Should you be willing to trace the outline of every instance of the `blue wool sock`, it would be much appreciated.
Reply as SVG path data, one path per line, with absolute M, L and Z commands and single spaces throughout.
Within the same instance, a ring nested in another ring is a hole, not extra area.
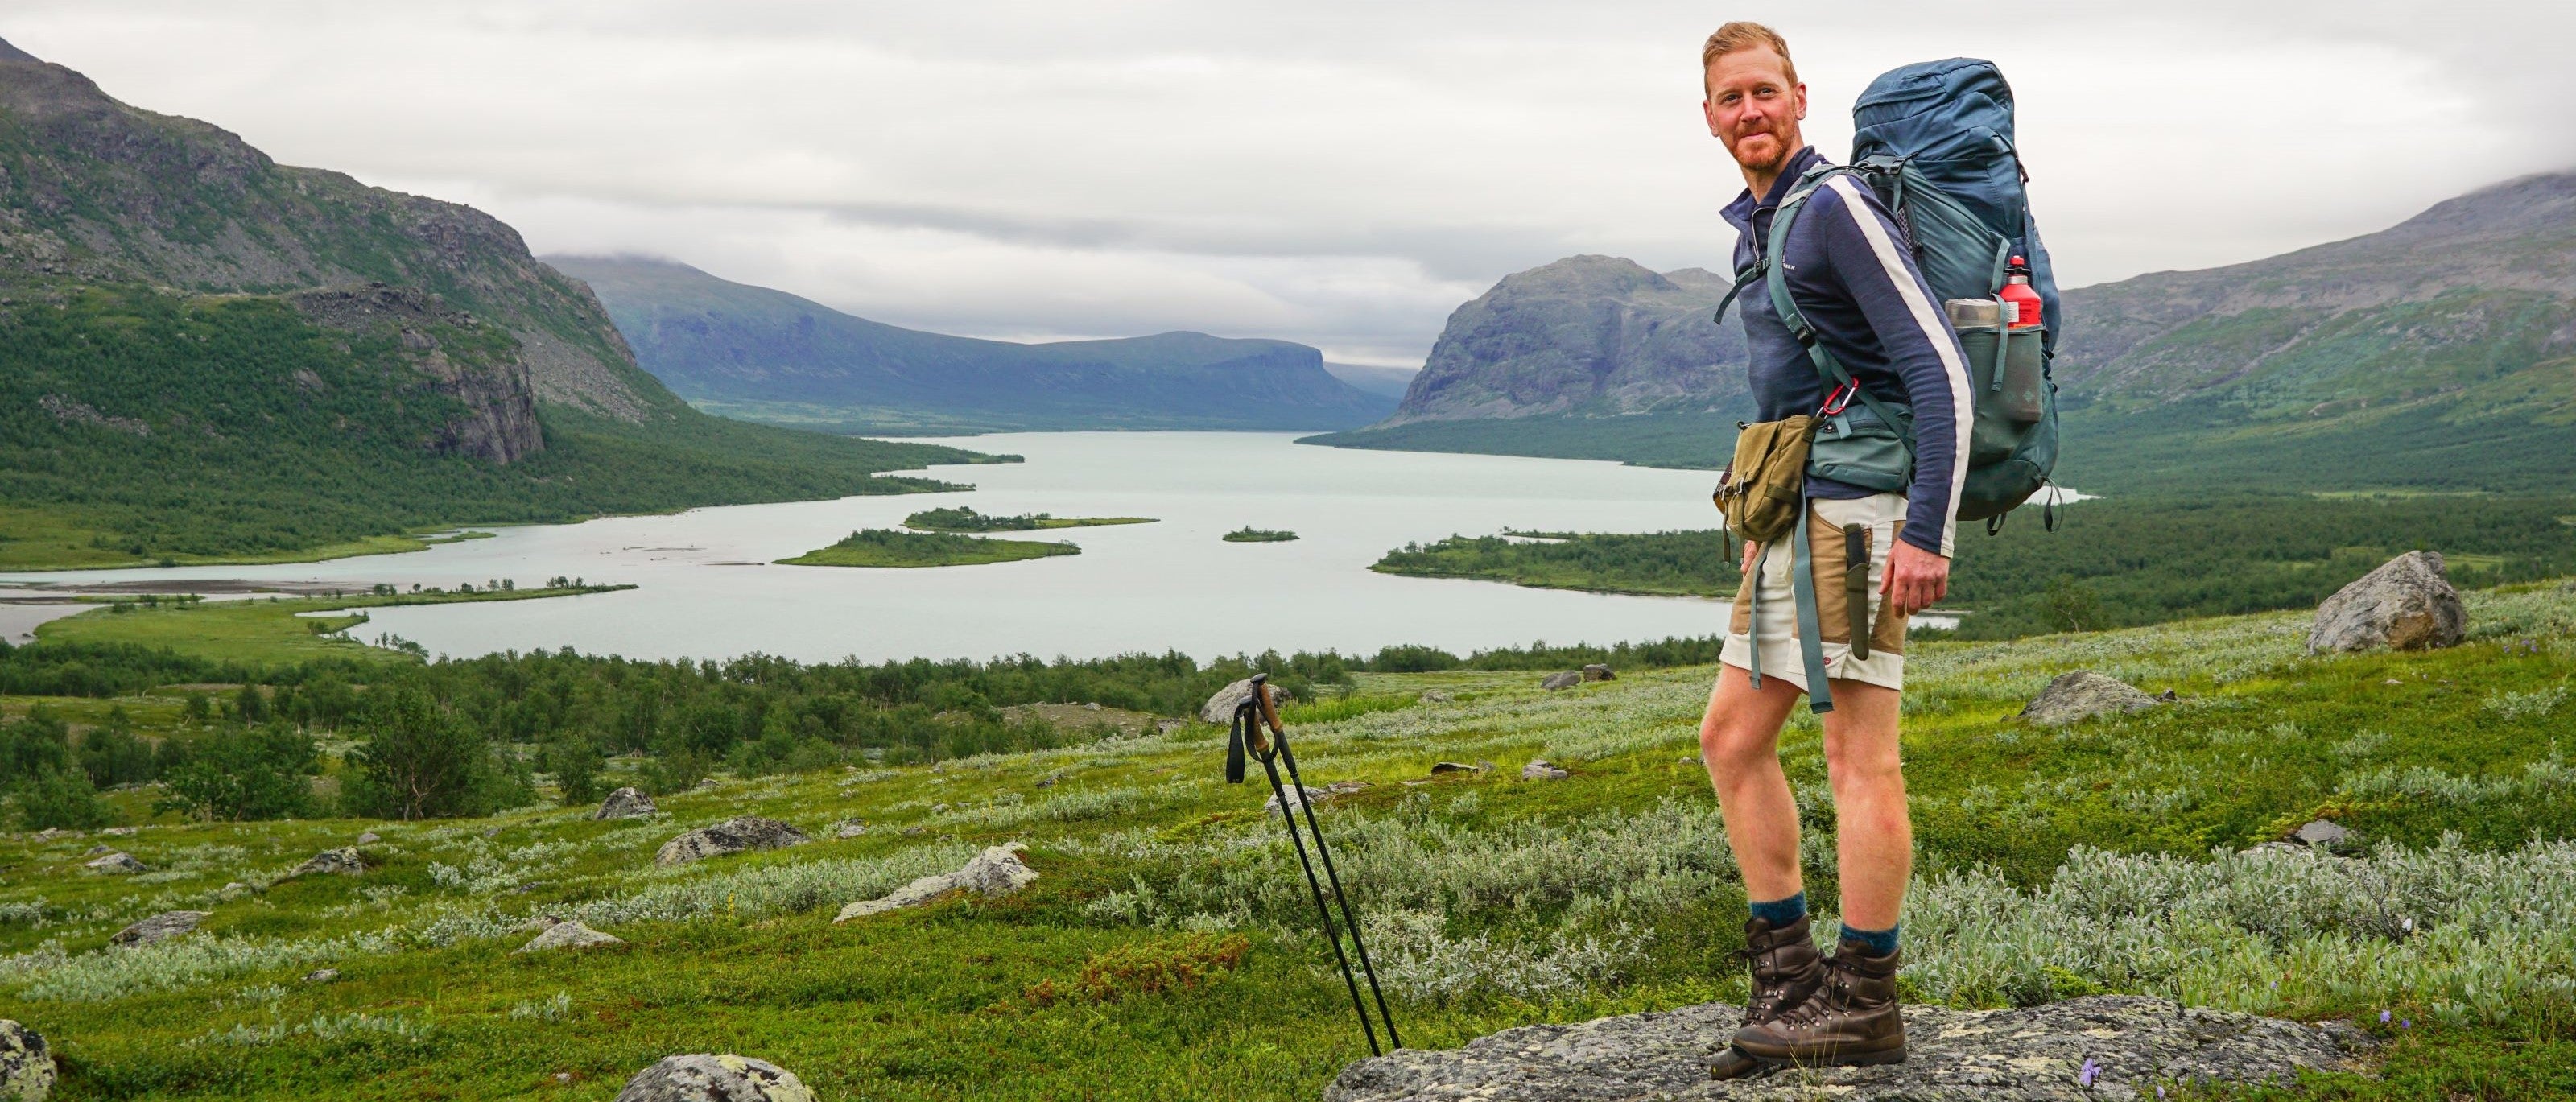
M 1805 895 L 1802 891 L 1787 898 L 1773 901 L 1758 901 L 1750 903 L 1751 917 L 1768 922 L 1776 928 L 1793 924 L 1808 913 Z
M 1845 923 L 1841 926 L 1840 937 L 1842 941 L 1856 945 L 1866 950 L 1871 957 L 1884 957 L 1896 951 L 1901 923 L 1882 931 L 1861 930 Z

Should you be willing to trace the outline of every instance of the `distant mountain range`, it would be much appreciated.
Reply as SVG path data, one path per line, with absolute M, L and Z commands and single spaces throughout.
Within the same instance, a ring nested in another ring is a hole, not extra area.
M 1220 338 L 1187 331 L 1132 338 L 1026 344 L 922 332 L 859 318 L 781 291 L 728 281 L 681 263 L 653 259 L 562 256 L 548 262 L 590 285 L 646 369 L 701 408 L 743 418 L 853 432 L 937 433 L 1016 429 L 1323 429 L 1356 427 L 1384 417 L 1395 405 L 1387 396 L 1355 387 L 1328 371 L 1317 349 L 1287 341 Z
M 2208 478 L 2285 488 L 2336 485 L 2469 489 L 2562 488 L 2576 483 L 2576 172 L 2522 177 L 2446 201 L 2389 230 L 2249 263 L 2200 271 L 2157 273 L 2065 292 L 2067 327 L 2055 368 L 2068 430 L 2060 480 L 2089 488 L 2181 484 Z M 1725 283 L 1695 268 L 1660 276 L 1619 258 L 1578 256 L 1512 275 L 1456 312 L 1395 415 L 1366 430 L 1309 439 L 1333 445 L 1573 456 L 1684 466 L 1722 466 L 1744 403 L 1741 328 L 1707 324 Z
M 339 172 L 280 165 L 220 127 L 120 104 L 78 72 L 0 45 L 0 373 L 0 568 L 292 555 L 425 526 L 470 521 L 534 520 L 908 489 L 869 473 L 973 457 L 953 449 L 856 441 L 723 421 L 697 412 L 642 370 L 589 289 L 533 258 L 514 229 L 472 208 L 367 186 Z

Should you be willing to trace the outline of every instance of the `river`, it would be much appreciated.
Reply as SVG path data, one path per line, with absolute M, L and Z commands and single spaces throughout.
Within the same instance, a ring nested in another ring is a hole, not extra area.
M 1626 467 L 1603 462 L 1312 447 L 1274 433 L 1032 433 L 947 440 L 974 450 L 1023 454 L 1025 464 L 932 468 L 930 476 L 977 485 L 976 491 L 696 509 L 682 514 L 492 529 L 497 535 L 406 554 L 288 565 L 66 572 L 14 576 L 49 583 L 180 578 L 446 586 L 507 578 L 528 587 L 558 575 L 639 585 L 635 590 L 576 598 L 376 609 L 360 636 L 389 632 L 448 656 L 560 647 L 641 658 L 722 658 L 756 651 L 804 660 L 1101 655 L 1175 649 L 1199 658 L 1269 649 L 1368 652 L 1392 643 L 1422 643 L 1459 651 L 1537 641 L 1606 643 L 1718 632 L 1726 606 L 1711 600 L 1600 595 L 1481 582 L 1393 577 L 1366 568 L 1386 551 L 1409 542 L 1520 529 L 1631 532 L 1713 527 L 1709 472 Z M 860 527 L 895 527 L 910 511 L 963 504 L 992 515 L 1153 516 L 1157 523 L 1005 535 L 1078 543 L 1082 554 L 1002 564 L 910 570 L 778 566 L 770 562 L 826 545 Z M 1297 531 L 1295 542 L 1236 545 L 1218 536 L 1243 525 Z

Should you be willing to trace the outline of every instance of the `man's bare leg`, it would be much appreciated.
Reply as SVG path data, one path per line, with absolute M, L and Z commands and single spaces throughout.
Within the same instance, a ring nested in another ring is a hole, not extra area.
M 1823 717 L 1824 746 L 1836 810 L 1841 915 L 1848 927 L 1876 931 L 1891 930 L 1898 924 L 1911 869 L 1912 845 L 1905 785 L 1900 766 L 1899 729 L 1901 695 L 1896 689 L 1836 678 L 1831 683 L 1835 708 Z
M 1796 804 L 1778 755 L 1778 736 L 1793 706 L 1804 695 L 1784 678 L 1769 678 L 1756 690 L 1744 668 L 1722 664 L 1701 728 L 1703 760 L 1720 803 L 1722 817 L 1749 900 L 1784 900 L 1803 891 L 1799 865 L 1799 824 Z

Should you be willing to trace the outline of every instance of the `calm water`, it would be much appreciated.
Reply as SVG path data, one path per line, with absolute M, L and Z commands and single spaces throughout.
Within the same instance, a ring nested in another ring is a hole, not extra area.
M 1477 582 L 1390 577 L 1365 567 L 1402 543 L 1512 528 L 1611 532 L 1713 527 L 1709 473 L 1630 468 L 1598 462 L 1297 447 L 1286 433 L 1068 433 L 996 435 L 957 441 L 972 449 L 1025 455 L 1024 465 L 933 468 L 931 475 L 979 486 L 974 492 L 700 509 L 679 515 L 521 528 L 411 554 L 281 566 L 109 571 L 24 576 L 46 581 L 183 577 L 441 585 L 509 578 L 526 587 L 556 575 L 639 584 L 640 590 L 570 599 L 377 609 L 357 636 L 391 632 L 450 656 L 559 646 L 645 658 L 719 657 L 759 651 L 801 659 L 1095 655 L 1177 649 L 1201 658 L 1270 648 L 1369 651 L 1390 643 L 1425 643 L 1458 651 L 1542 640 L 1608 642 L 1718 632 L 1726 606 L 1716 601 L 1595 595 Z M 1078 543 L 1083 554 L 984 566 L 902 570 L 760 565 L 828 544 L 858 527 L 894 527 L 912 510 L 966 504 L 986 513 L 1157 517 L 1157 523 L 1021 535 Z M 1243 525 L 1298 531 L 1295 543 L 1230 545 L 1217 537 Z

